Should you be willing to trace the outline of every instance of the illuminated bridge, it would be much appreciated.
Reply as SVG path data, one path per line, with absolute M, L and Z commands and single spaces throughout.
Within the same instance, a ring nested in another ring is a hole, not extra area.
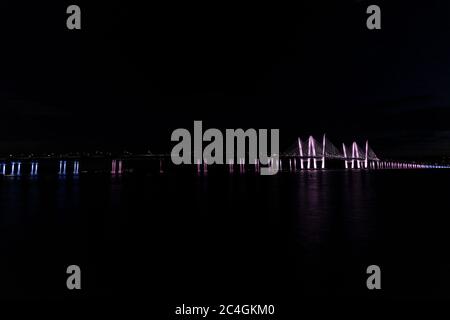
M 289 163 L 289 168 L 304 170 L 305 169 L 325 169 L 327 161 L 340 162 L 345 169 L 403 169 L 426 168 L 446 168 L 449 166 L 444 166 L 427 164 L 423 164 L 416 162 L 394 161 L 382 161 L 374 152 L 366 140 L 362 148 L 356 141 L 349 144 L 342 143 L 339 149 L 324 135 L 318 140 L 311 136 L 306 139 L 298 138 L 296 142 L 281 155 L 281 158 L 287 159 Z
M 151 173 L 156 174 L 163 174 L 167 172 L 184 170 L 189 171 L 193 170 L 199 175 L 205 175 L 214 170 L 227 170 L 230 174 L 239 173 L 259 173 L 261 163 L 257 161 L 253 163 L 246 163 L 244 159 L 224 165 L 209 165 L 205 163 L 182 166 L 176 166 L 172 162 L 169 154 L 155 154 L 148 152 L 146 154 L 96 155 L 85 156 L 78 154 L 38 156 L 6 157 L 0 159 L 0 177 L 16 177 L 21 176 L 36 177 L 42 174 L 50 174 L 57 175 L 62 178 L 69 177 L 75 177 L 85 173 L 103 173 L 118 176 L 134 173 L 145 174 Z M 338 148 L 324 135 L 317 139 L 312 136 L 305 138 L 298 138 L 292 146 L 279 155 L 278 159 L 270 158 L 270 166 L 276 166 L 277 171 L 294 172 L 305 170 L 320 170 L 333 168 L 353 170 L 390 169 L 416 169 L 439 168 L 450 168 L 448 164 L 427 163 L 414 161 L 400 161 L 381 159 L 374 153 L 367 140 L 363 145 L 353 142 L 347 144 L 341 143 Z

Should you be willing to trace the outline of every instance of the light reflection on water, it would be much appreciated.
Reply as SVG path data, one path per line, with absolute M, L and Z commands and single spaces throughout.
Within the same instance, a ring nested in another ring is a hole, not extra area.
M 34 280 L 17 273 L 26 264 L 37 258 L 42 261 L 41 272 L 65 264 L 73 254 L 99 272 L 92 277 L 99 277 L 108 264 L 117 263 L 129 277 L 138 276 L 134 269 L 159 268 L 172 275 L 164 280 L 184 293 L 181 286 L 202 285 L 213 293 L 217 293 L 211 277 L 224 277 L 226 285 L 239 287 L 242 292 L 271 295 L 270 291 L 293 286 L 302 295 L 329 295 L 364 291 L 361 281 L 365 279 L 364 266 L 376 262 L 388 268 L 422 255 L 444 267 L 448 263 L 440 254 L 448 241 L 445 216 L 429 209 L 431 204 L 443 212 L 450 209 L 444 190 L 450 190 L 449 177 L 435 172 L 378 172 L 326 170 L 293 174 L 283 173 L 277 176 L 239 175 L 178 176 L 174 175 L 134 176 L 84 175 L 66 178 L 52 176 L 4 178 L 0 180 L 0 240 L 5 262 L 0 271 L 10 275 L 10 281 L 4 287 L 20 296 Z M 91 288 L 95 293 L 107 295 L 113 289 L 99 280 Z M 59 290 L 56 282 L 48 286 L 48 295 L 53 294 Z M 268 288 L 259 285 L 262 276 Z M 403 294 L 401 286 L 392 292 Z M 121 285 L 128 286 L 132 281 L 124 281 Z M 425 270 L 431 266 L 420 265 Z M 410 293 L 415 289 L 407 287 Z

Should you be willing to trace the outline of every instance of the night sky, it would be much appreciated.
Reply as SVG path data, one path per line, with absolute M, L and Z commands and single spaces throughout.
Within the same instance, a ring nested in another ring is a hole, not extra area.
M 327 134 L 334 143 L 369 140 L 374 151 L 381 157 L 414 157 L 450 155 L 450 70 L 450 3 L 446 1 L 333 1 L 339 3 L 312 1 L 296 1 L 296 6 L 256 3 L 244 6 L 240 3 L 173 3 L 144 5 L 140 2 L 120 1 L 93 2 L 81 1 L 29 1 L 1 1 L 0 6 L 1 59 L 0 84 L 0 107 L 2 118 L 0 129 L 0 153 L 100 150 L 118 150 L 165 152 L 171 149 L 170 133 L 178 127 L 192 128 L 193 120 L 203 120 L 205 128 L 280 128 L 281 146 L 288 147 L 299 136 Z M 66 7 L 77 3 L 82 9 L 82 31 L 66 29 Z M 368 30 L 366 9 L 369 4 L 378 4 L 382 11 L 382 30 Z

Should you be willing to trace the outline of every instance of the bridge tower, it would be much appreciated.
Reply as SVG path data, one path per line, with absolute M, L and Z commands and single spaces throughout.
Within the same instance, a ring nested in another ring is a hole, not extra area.
M 326 134 L 323 135 L 322 150 L 322 169 L 325 169 L 325 156 L 326 150 L 325 152 L 326 148 Z
M 368 140 L 366 140 L 365 151 L 365 159 L 364 163 L 365 169 L 368 169 Z
M 308 140 L 308 157 L 307 168 L 310 169 L 311 165 L 310 159 L 311 161 L 311 154 L 312 156 L 314 169 L 317 169 L 316 152 L 315 146 L 314 139 L 311 135 Z
M 303 158 L 303 154 L 302 143 L 300 138 L 298 138 L 298 144 L 300 160 L 300 168 L 301 170 L 304 169 Z
M 348 163 L 349 161 L 347 159 L 347 152 L 346 147 L 344 143 L 342 143 L 344 158 L 345 168 L 348 169 Z
M 356 168 L 355 167 L 355 159 L 356 161 L 356 165 L 358 169 L 360 168 L 359 153 L 358 147 L 356 143 L 357 142 L 353 142 L 352 147 L 352 169 Z

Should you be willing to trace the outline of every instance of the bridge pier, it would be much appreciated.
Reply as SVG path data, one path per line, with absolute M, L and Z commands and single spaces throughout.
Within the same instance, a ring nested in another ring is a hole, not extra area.
M 201 168 L 200 159 L 197 159 L 197 175 L 200 175 L 201 173 Z
M 208 166 L 206 159 L 204 160 L 203 169 L 203 174 L 206 175 L 208 171 L 207 165 Z
M 114 175 L 119 174 L 120 176 L 123 172 L 123 161 L 121 160 L 112 160 L 111 169 L 111 174 Z
M 112 160 L 111 167 L 111 174 L 115 174 L 116 172 L 116 160 Z
M 231 175 L 234 171 L 234 161 L 233 159 L 229 159 L 229 172 Z
M 59 163 L 59 175 L 66 175 L 66 171 L 67 161 L 63 160 L 60 160 Z
M 122 160 L 119 160 L 118 171 L 118 173 L 120 176 L 123 172 L 123 164 Z
M 31 165 L 31 170 L 30 175 L 32 176 L 36 176 L 38 171 L 38 162 L 32 162 Z
M 317 169 L 317 162 L 316 158 L 312 157 L 313 158 L 309 157 L 307 161 L 307 169 Z M 313 168 L 311 168 L 311 159 L 312 161 Z
M 79 173 L 79 161 L 74 161 L 73 168 L 73 175 L 78 175 Z

